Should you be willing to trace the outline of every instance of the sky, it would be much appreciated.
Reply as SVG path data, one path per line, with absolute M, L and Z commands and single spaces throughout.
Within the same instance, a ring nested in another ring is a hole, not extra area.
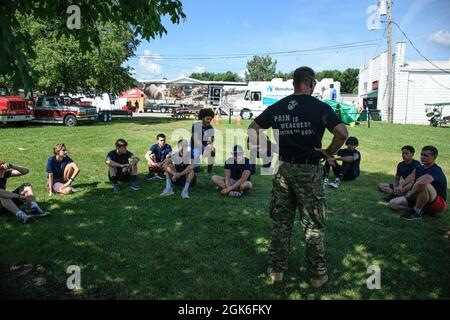
M 271 53 L 272 58 L 277 60 L 277 70 L 289 72 L 303 65 L 310 66 L 315 70 L 357 68 L 387 48 L 386 23 L 379 23 L 379 29 L 369 30 L 368 26 L 375 25 L 376 16 L 372 8 L 377 5 L 378 0 L 318 0 L 312 1 L 295 0 L 181 0 L 187 18 L 178 25 L 172 25 L 166 17 L 163 22 L 168 34 L 150 41 L 143 41 L 135 52 L 136 56 L 127 62 L 134 70 L 134 77 L 139 80 L 146 80 L 166 78 L 171 79 L 189 75 L 193 72 L 221 72 L 232 71 L 243 77 L 247 61 L 254 55 Z M 393 19 L 402 29 L 421 53 L 431 60 L 450 60 L 450 0 L 393 0 Z M 393 42 L 406 41 L 406 60 L 423 60 L 394 24 L 393 29 Z

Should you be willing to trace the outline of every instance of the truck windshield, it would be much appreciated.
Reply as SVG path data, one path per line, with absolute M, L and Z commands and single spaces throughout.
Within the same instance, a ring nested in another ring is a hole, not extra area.
M 10 95 L 9 90 L 5 87 L 0 87 L 0 96 L 8 96 Z

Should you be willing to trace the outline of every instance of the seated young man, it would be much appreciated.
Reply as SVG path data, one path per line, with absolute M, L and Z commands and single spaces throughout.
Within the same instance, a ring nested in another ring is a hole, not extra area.
M 440 167 L 435 162 L 438 155 L 438 150 L 432 146 L 425 146 L 421 152 L 421 163 L 423 164 L 416 169 L 404 180 L 400 183 L 399 187 L 403 189 L 405 185 L 413 183 L 412 189 L 404 195 L 393 199 L 389 202 L 389 206 L 393 209 L 399 211 L 407 211 L 401 217 L 408 220 L 420 219 L 423 214 L 436 215 L 434 214 L 444 212 L 447 208 L 446 202 L 447 198 L 447 180 L 445 175 Z
M 145 157 L 148 163 L 149 173 L 145 180 L 152 180 L 157 179 L 166 180 L 164 175 L 165 169 L 169 162 L 168 157 L 169 159 L 172 149 L 170 145 L 166 143 L 166 136 L 163 134 L 158 134 L 157 139 L 157 143 L 152 146 L 146 154 Z
M 80 170 L 78 166 L 67 154 L 67 149 L 65 144 L 58 144 L 53 147 L 53 151 L 54 155 L 48 158 L 46 169 L 47 174 L 48 178 L 48 187 L 49 195 L 52 196 L 53 192 L 67 195 L 76 191 L 71 185 L 78 174 Z
M 207 160 L 208 165 L 207 172 L 211 174 L 215 160 L 214 135 L 214 129 L 211 122 L 215 115 L 213 109 L 202 109 L 199 113 L 198 119 L 199 117 L 200 122 L 195 122 L 192 127 L 191 148 L 191 156 L 194 161 L 194 170 L 199 173 L 201 165 L 201 156 L 204 156 Z
M 184 186 L 181 195 L 182 198 L 185 199 L 189 198 L 189 186 L 195 186 L 196 182 L 196 176 L 194 171 L 194 167 L 192 161 L 188 148 L 189 143 L 185 140 L 180 140 L 177 145 L 179 149 L 171 154 L 171 159 L 170 163 L 166 166 L 166 186 L 160 196 L 170 196 L 174 194 L 172 183 L 177 186 Z
M 108 174 L 109 180 L 113 183 L 114 187 L 114 192 L 119 194 L 120 190 L 119 181 L 126 182 L 130 182 L 130 188 L 135 191 L 142 189 L 137 181 L 137 175 L 138 169 L 137 165 L 140 159 L 134 155 L 127 149 L 128 143 L 125 139 L 118 139 L 115 144 L 116 148 L 108 153 L 105 161 L 109 168 Z
M 334 182 L 329 183 L 330 186 L 337 189 L 339 186 L 341 180 L 345 180 L 348 181 L 356 179 L 360 174 L 360 166 L 361 156 L 360 152 L 356 149 L 359 144 L 357 137 L 349 137 L 346 142 L 347 149 L 340 149 L 337 153 L 337 157 L 332 158 L 331 164 L 327 161 L 325 164 L 325 179 L 324 183 L 328 183 L 328 178 L 330 170 L 330 166 L 332 166 L 335 177 L 336 177 Z M 342 165 L 336 163 L 336 161 L 341 161 Z
M 389 201 L 396 197 L 406 194 L 406 192 L 410 190 L 412 186 L 412 181 L 411 183 L 400 188 L 400 181 L 401 179 L 405 180 L 411 173 L 421 165 L 419 161 L 413 159 L 415 151 L 414 147 L 408 145 L 401 148 L 403 161 L 398 164 L 394 183 L 380 183 L 378 187 L 380 191 L 388 194 L 388 199 Z
M 250 163 L 250 160 L 244 156 L 244 151 L 242 147 L 238 145 L 234 145 L 232 153 L 232 157 L 225 162 L 224 171 L 225 177 L 217 176 L 213 176 L 211 180 L 215 185 L 219 187 L 222 195 L 227 195 L 231 197 L 241 197 L 245 191 L 250 190 L 253 186 L 251 182 L 251 175 L 255 173 L 255 165 Z
M 17 177 L 25 175 L 30 171 L 26 168 L 4 162 L 0 162 L 0 211 L 4 210 L 11 213 L 15 214 L 23 223 L 27 223 L 33 216 L 42 217 L 49 215 L 49 213 L 43 211 L 37 203 L 32 189 L 31 185 L 26 183 L 21 185 L 12 192 L 6 191 L 7 180 L 12 177 Z M 31 215 L 28 215 L 20 209 L 21 205 L 27 205 L 31 211 Z

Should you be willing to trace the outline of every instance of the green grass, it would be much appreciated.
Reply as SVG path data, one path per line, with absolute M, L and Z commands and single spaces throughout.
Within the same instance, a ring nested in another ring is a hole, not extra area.
M 359 138 L 362 157 L 362 175 L 355 182 L 343 184 L 339 191 L 327 190 L 329 213 L 326 235 L 326 251 L 331 283 L 318 291 L 308 286 L 309 274 L 305 271 L 303 234 L 297 220 L 295 227 L 285 287 L 272 287 L 266 282 L 267 255 L 271 226 L 268 210 L 272 177 L 258 175 L 253 178 L 255 188 L 243 199 L 224 199 L 215 192 L 206 173 L 201 173 L 196 187 L 191 190 L 191 199 L 182 201 L 178 195 L 168 199 L 160 199 L 159 194 L 165 186 L 163 181 L 144 182 L 146 169 L 142 161 L 138 175 L 144 189 L 135 193 L 124 186 L 122 194 L 114 195 L 107 179 L 104 157 L 119 136 L 125 138 L 131 143 L 129 149 L 142 158 L 158 132 L 166 133 L 173 147 L 181 134 L 170 135 L 176 129 L 190 129 L 191 121 L 153 120 L 149 119 L 80 126 L 73 128 L 54 125 L 0 128 L 2 143 L 0 159 L 26 166 L 32 170 L 28 176 L 9 180 L 8 190 L 24 182 L 32 183 L 40 202 L 53 213 L 52 217 L 22 226 L 13 215 L 0 214 L 0 280 L 2 297 L 60 298 L 187 299 L 375 299 L 450 298 L 449 241 L 442 236 L 442 230 L 450 229 L 450 219 L 447 213 L 440 217 L 411 222 L 401 220 L 398 215 L 390 211 L 376 187 L 379 181 L 392 181 L 402 145 L 411 144 L 418 148 L 433 143 L 439 150 L 438 163 L 450 178 L 450 129 L 407 125 L 390 125 L 377 122 L 369 129 L 364 125 L 350 129 L 350 134 Z M 45 164 L 53 145 L 61 142 L 67 143 L 71 157 L 79 163 L 81 171 L 76 183 L 81 191 L 68 197 L 56 196 L 49 199 L 45 190 Z M 83 291 L 73 296 L 66 288 L 66 268 L 70 265 L 80 265 Z M 367 290 L 366 283 L 368 266 L 375 264 L 381 267 L 381 290 Z M 218 129 L 234 128 L 222 122 Z M 327 134 L 323 143 L 328 144 L 331 136 Z M 223 166 L 217 166 L 216 171 L 222 174 Z M 249 122 L 243 122 L 241 128 L 245 129 Z

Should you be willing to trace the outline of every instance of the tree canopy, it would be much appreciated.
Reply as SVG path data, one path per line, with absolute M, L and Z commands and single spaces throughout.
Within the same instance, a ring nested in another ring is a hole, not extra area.
M 79 0 L 76 4 L 80 10 L 80 29 L 72 29 L 68 27 L 68 20 L 71 16 L 67 1 L 61 0 L 1 0 L 0 5 L 0 76 L 9 77 L 13 86 L 28 89 L 32 87 L 37 79 L 36 73 L 32 67 L 31 59 L 40 59 L 36 55 L 31 28 L 22 28 L 20 15 L 25 13 L 38 21 L 45 22 L 46 28 L 42 34 L 43 39 L 48 34 L 55 38 L 76 40 L 75 47 L 87 54 L 94 51 L 100 44 L 104 35 L 102 27 L 123 28 L 125 24 L 133 37 L 148 40 L 164 35 L 167 31 L 162 22 L 162 17 L 168 16 L 171 23 L 177 24 L 186 17 L 183 11 L 182 4 L 179 0 L 114 0 L 93 2 L 88 0 Z

